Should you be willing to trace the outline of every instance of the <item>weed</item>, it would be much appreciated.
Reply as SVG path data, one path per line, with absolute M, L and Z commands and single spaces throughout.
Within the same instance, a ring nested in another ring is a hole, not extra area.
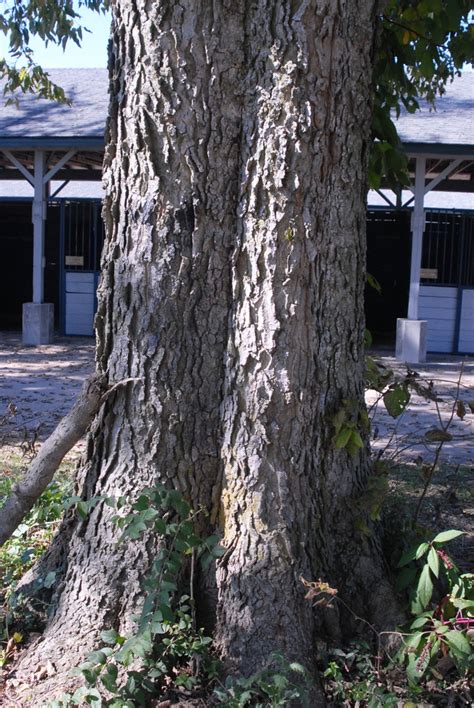
M 30 618 L 27 600 L 15 593 L 15 587 L 18 580 L 39 558 L 48 546 L 64 511 L 69 492 L 69 482 L 62 477 L 59 481 L 53 481 L 47 488 L 23 523 L 19 525 L 8 541 L 0 549 L 0 642 L 8 642 L 12 637 L 11 628 L 19 624 L 23 629 L 28 626 Z M 8 495 L 14 480 L 10 477 L 3 477 L 0 482 L 0 504 Z M 44 587 L 51 587 L 55 581 L 55 573 L 49 573 L 42 581 Z
M 390 689 L 378 665 L 378 657 L 374 656 L 373 648 L 368 642 L 360 640 L 349 644 L 346 648 L 334 648 L 329 651 L 327 665 L 323 673 L 326 695 L 338 705 L 344 704 L 347 700 L 357 704 L 362 704 L 368 708 L 378 708 L 382 706 L 397 706 L 401 697 Z
M 306 670 L 301 664 L 294 662 L 288 662 L 280 653 L 273 653 L 269 658 L 268 663 L 262 670 L 247 678 L 238 678 L 228 677 L 225 684 L 220 686 L 214 690 L 213 697 L 218 700 L 220 705 L 230 708 L 244 708 L 251 705 L 257 708 L 276 708 L 290 706 L 294 700 L 302 708 L 309 705 L 309 696 L 310 678 Z
M 199 679 L 197 669 L 208 678 L 217 674 L 216 663 L 209 651 L 212 639 L 195 626 L 195 619 L 192 580 L 189 594 L 179 594 L 179 587 L 185 564 L 189 560 L 192 565 L 198 560 L 205 566 L 225 552 L 218 544 L 216 535 L 203 540 L 194 533 L 195 518 L 199 512 L 194 512 L 178 492 L 160 486 L 144 490 L 133 504 L 128 514 L 118 513 L 113 520 L 123 532 L 119 542 L 138 540 L 149 530 L 162 538 L 162 545 L 143 584 L 144 602 L 140 616 L 136 618 L 137 629 L 135 634 L 127 638 L 111 628 L 101 634 L 103 645 L 91 653 L 77 671 L 84 678 L 86 685 L 71 695 L 66 695 L 51 704 L 51 708 L 93 702 L 97 706 L 147 706 L 154 697 L 162 695 L 164 691 L 195 688 Z M 128 505 L 127 499 L 95 498 L 79 508 L 82 516 L 102 500 L 120 512 Z M 111 698 L 104 698 L 104 689 Z
M 437 678 L 443 678 L 437 666 L 442 657 L 449 657 L 461 676 L 474 667 L 472 644 L 474 625 L 474 574 L 461 572 L 441 546 L 463 534 L 459 531 L 449 530 L 438 534 L 431 540 L 416 544 L 402 557 L 398 565 L 402 568 L 398 580 L 398 590 L 410 588 L 410 611 L 415 618 L 410 624 L 404 637 L 403 646 L 399 654 L 399 660 L 406 663 L 407 679 L 412 683 L 417 683 L 428 671 Z

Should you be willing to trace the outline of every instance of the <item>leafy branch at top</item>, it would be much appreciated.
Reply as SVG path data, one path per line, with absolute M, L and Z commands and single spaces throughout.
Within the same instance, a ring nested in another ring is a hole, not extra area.
M 383 182 L 394 188 L 408 184 L 407 160 L 401 149 L 400 142 L 392 117 L 398 117 L 403 109 L 413 114 L 419 107 L 419 99 L 425 99 L 433 105 L 436 96 L 444 94 L 447 83 L 459 73 L 464 64 L 474 62 L 474 25 L 470 19 L 472 4 L 469 0 L 390 0 L 381 18 L 378 47 L 374 65 L 374 101 L 372 127 L 373 143 L 369 163 L 369 181 L 372 188 L 380 188 Z
M 63 89 L 52 81 L 46 71 L 36 63 L 33 51 L 30 46 L 30 37 L 38 37 L 47 45 L 51 43 L 66 48 L 69 41 L 81 46 L 83 33 L 90 31 L 83 25 L 80 13 L 82 8 L 105 13 L 110 5 L 109 0 L 79 0 L 75 3 L 71 0 L 15 0 L 11 2 L 1 3 L 7 7 L 0 14 L 0 30 L 9 40 L 9 59 L 0 59 L 0 79 L 4 79 L 3 92 L 7 97 L 7 102 L 18 101 L 17 93 L 35 93 L 40 97 L 59 102 L 69 102 Z

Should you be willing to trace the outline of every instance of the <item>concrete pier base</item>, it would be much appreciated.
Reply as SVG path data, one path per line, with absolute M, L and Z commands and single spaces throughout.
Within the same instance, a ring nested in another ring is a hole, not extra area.
M 48 344 L 52 343 L 54 335 L 54 305 L 51 303 L 23 303 L 23 316 L 22 339 L 24 345 L 33 345 Z
M 399 318 L 397 320 L 396 343 L 396 356 L 397 360 L 409 363 L 421 363 L 426 361 L 427 337 L 427 320 L 414 320 Z

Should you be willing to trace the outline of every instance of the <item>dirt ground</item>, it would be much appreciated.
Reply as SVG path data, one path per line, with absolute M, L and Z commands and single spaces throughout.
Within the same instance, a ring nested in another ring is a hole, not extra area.
M 441 399 L 437 409 L 434 403 L 413 394 L 406 412 L 396 420 L 390 417 L 381 402 L 374 406 L 378 396 L 375 391 L 368 391 L 366 397 L 372 422 L 372 448 L 377 453 L 383 451 L 384 458 L 396 462 L 391 481 L 392 490 L 399 491 L 408 502 L 417 498 L 423 486 L 423 465 L 428 465 L 433 461 L 437 445 L 426 441 L 426 431 L 440 426 L 439 415 L 444 423 L 451 417 L 456 396 L 466 401 L 467 414 L 462 421 L 455 414 L 449 430 L 453 439 L 444 443 L 439 467 L 424 504 L 424 519 L 431 525 L 445 528 L 458 527 L 473 534 L 474 528 L 474 413 L 469 410 L 468 402 L 474 403 L 474 358 L 462 358 L 451 356 L 430 356 L 428 363 L 417 367 L 420 377 L 427 381 L 433 380 Z M 9 453 L 30 455 L 52 431 L 61 418 L 69 411 L 86 377 L 94 369 L 94 342 L 92 338 L 68 337 L 57 338 L 51 346 L 23 347 L 19 333 L 0 333 L 0 446 L 4 462 Z M 386 354 L 374 352 L 375 356 L 387 367 L 403 373 L 405 367 Z M 69 462 L 74 463 L 83 447 L 82 441 L 68 455 Z M 467 559 L 474 555 L 474 543 L 471 536 Z
M 440 395 L 439 409 L 419 396 L 412 396 L 408 411 L 396 421 L 389 416 L 380 401 L 376 406 L 377 393 L 369 390 L 366 397 L 372 421 L 373 450 L 384 451 L 384 458 L 396 461 L 389 475 L 390 494 L 386 502 L 386 513 L 394 515 L 396 529 L 402 514 L 411 519 L 423 486 L 423 467 L 433 459 L 435 445 L 426 441 L 425 432 L 440 425 L 439 416 L 445 424 L 451 415 L 455 398 L 460 396 L 466 403 L 467 413 L 463 421 L 454 415 L 450 431 L 454 438 L 445 443 L 440 465 L 426 495 L 419 521 L 430 530 L 456 528 L 466 532 L 449 549 L 463 570 L 472 571 L 474 567 L 474 468 L 473 449 L 474 415 L 467 404 L 474 401 L 474 361 L 444 356 L 417 368 L 424 380 L 433 380 Z M 69 411 L 86 377 L 94 369 L 94 341 L 90 338 L 59 338 L 50 346 L 24 347 L 18 334 L 0 333 L 0 463 L 4 462 L 9 454 L 28 457 L 52 431 L 61 418 Z M 379 358 L 386 366 L 403 372 L 404 367 L 383 353 Z M 76 459 L 84 444 L 79 443 L 71 454 L 71 463 Z M 0 705 L 25 705 L 21 702 L 4 704 L 0 695 Z M 462 363 L 463 375 L 458 381 Z
M 34 347 L 22 346 L 20 334 L 0 332 L 0 417 L 5 416 L 0 432 L 0 442 L 27 446 L 36 442 L 42 442 L 54 429 L 61 418 L 70 410 L 86 376 L 94 370 L 94 342 L 92 338 L 79 337 L 57 338 L 53 344 Z
M 23 347 L 19 333 L 0 333 L 0 416 L 6 414 L 9 404 L 15 405 L 16 415 L 9 415 L 8 429 L 18 437 L 18 442 L 28 438 L 42 442 L 71 407 L 84 379 L 94 368 L 94 339 L 82 337 L 58 337 L 53 344 L 35 347 Z M 390 417 L 380 402 L 371 412 L 373 437 L 372 445 L 375 450 L 385 450 L 387 455 L 408 462 L 421 456 L 428 462 L 436 446 L 426 442 L 425 431 L 439 426 L 438 415 L 435 405 L 413 395 L 407 412 L 396 421 Z M 464 368 L 459 390 L 460 397 L 467 402 L 474 401 L 474 358 L 467 359 L 451 356 L 430 356 L 427 364 L 415 368 L 426 381 L 432 379 L 443 400 L 439 405 L 443 421 L 448 420 L 451 414 L 462 362 Z M 444 443 L 443 458 L 446 464 L 474 466 L 474 415 L 469 411 L 463 422 L 455 416 L 450 430 L 454 440 Z M 405 368 L 392 357 L 375 353 L 385 366 L 401 371 Z M 377 394 L 370 390 L 366 396 L 369 407 L 377 400 Z
M 408 408 L 404 414 L 396 419 L 390 417 L 381 402 L 371 411 L 372 423 L 372 448 L 377 451 L 385 449 L 385 455 L 408 463 L 422 456 L 425 462 L 432 460 L 437 445 L 426 441 L 425 435 L 428 430 L 440 427 L 439 415 L 445 425 L 450 418 L 456 398 L 461 398 L 466 404 L 467 413 L 463 421 L 455 414 L 449 429 L 453 439 L 443 444 L 442 460 L 449 465 L 465 465 L 471 468 L 474 464 L 474 413 L 469 410 L 469 401 L 474 405 L 474 358 L 451 356 L 428 355 L 428 363 L 412 366 L 425 382 L 433 381 L 434 387 L 442 400 L 438 403 L 439 411 L 434 403 L 412 394 Z M 406 366 L 401 364 L 393 357 L 374 352 L 374 356 L 387 367 L 400 373 L 406 372 Z M 367 391 L 366 399 L 369 410 L 378 398 L 376 391 Z

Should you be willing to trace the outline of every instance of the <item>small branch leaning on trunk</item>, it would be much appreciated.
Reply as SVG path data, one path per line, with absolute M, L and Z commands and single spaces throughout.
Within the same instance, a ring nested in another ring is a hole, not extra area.
M 4 544 L 11 536 L 22 520 L 27 515 L 52 479 L 63 458 L 84 434 L 107 396 L 120 385 L 126 384 L 137 379 L 127 379 L 111 386 L 107 385 L 105 377 L 95 373 L 86 379 L 81 392 L 70 412 L 61 420 L 51 435 L 43 444 L 38 454 L 29 467 L 22 479 L 13 486 L 11 495 L 0 510 L 0 547 Z

